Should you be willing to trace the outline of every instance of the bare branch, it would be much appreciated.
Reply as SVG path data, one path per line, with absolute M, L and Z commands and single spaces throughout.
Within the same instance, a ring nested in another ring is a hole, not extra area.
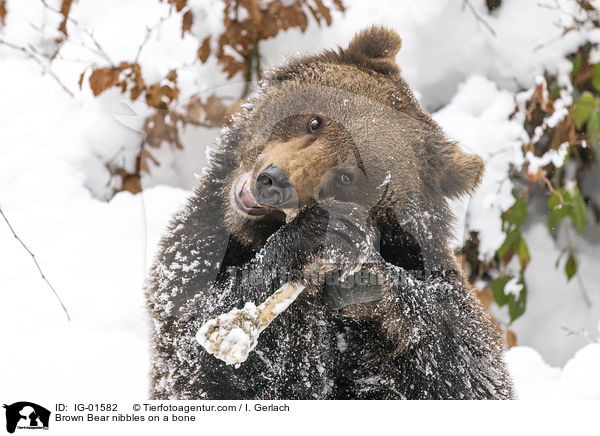
M 565 201 L 560 191 L 556 190 L 553 186 L 551 182 L 546 176 L 542 174 L 540 178 L 546 185 L 551 193 L 555 193 L 559 196 L 561 203 L 565 203 Z
M 492 35 L 492 36 L 496 37 L 497 35 L 496 33 L 489 23 L 481 17 L 469 0 L 463 0 L 463 4 L 462 7 L 464 10 L 465 6 L 467 6 L 474 16 L 478 22 L 482 24 Z
M 22 52 L 26 56 L 34 61 L 43 68 L 44 73 L 48 74 L 56 80 L 56 81 L 61 87 L 70 97 L 74 97 L 74 93 L 66 87 L 66 86 L 56 74 L 51 70 L 49 65 L 44 62 L 34 53 L 30 50 L 24 47 L 13 44 L 2 39 L 0 39 L 0 44 L 10 48 Z
M 597 343 L 600 341 L 599 340 L 590 335 L 585 329 L 581 329 L 577 331 L 565 326 L 560 326 L 562 330 L 566 332 L 568 336 L 581 336 L 588 340 L 590 344 L 591 343 Z
M 585 16 L 584 18 L 580 18 L 571 12 L 564 9 L 558 0 L 554 0 L 553 5 L 540 3 L 537 3 L 537 6 L 560 12 L 562 14 L 571 18 L 572 22 L 571 26 L 566 26 L 560 23 L 554 23 L 554 25 L 561 29 L 561 33 L 547 41 L 539 44 L 533 48 L 534 51 L 544 48 L 559 40 L 572 31 L 581 31 L 590 22 L 594 28 L 600 27 L 600 11 L 594 7 L 589 8 L 584 6 L 585 2 L 578 0 L 576 2 L 578 6 Z
M 0 209 L 0 214 L 6 223 L 13 235 L 23 247 L 32 258 L 37 268 L 40 273 L 42 278 L 47 284 L 52 291 L 59 302 L 62 308 L 66 315 L 68 321 L 72 320 L 71 319 L 67 310 L 61 299 L 56 291 L 45 275 L 36 259 L 34 254 L 27 246 L 19 237 L 14 230 L 1 208 Z
M 147 27 L 145 36 L 142 42 L 138 48 L 135 58 L 133 63 L 138 63 L 139 59 L 140 56 L 143 49 L 149 40 L 150 36 L 154 30 L 155 30 L 160 27 L 165 20 L 170 17 L 171 13 L 171 9 L 169 9 L 169 14 L 160 18 L 158 22 L 153 26 L 149 27 Z
M 74 41 L 70 38 L 65 38 L 64 42 L 67 42 L 78 45 L 104 58 L 110 65 L 115 65 L 111 59 L 96 39 L 93 34 L 90 30 L 82 26 L 80 22 L 73 18 L 69 15 L 67 15 L 66 20 L 76 26 L 78 30 L 88 36 L 94 45 L 94 49 L 88 46 L 82 42 Z M 64 14 L 58 9 L 48 4 L 46 0 L 41 0 L 44 7 L 49 10 L 60 15 Z M 58 50 L 52 57 L 53 58 L 58 54 Z

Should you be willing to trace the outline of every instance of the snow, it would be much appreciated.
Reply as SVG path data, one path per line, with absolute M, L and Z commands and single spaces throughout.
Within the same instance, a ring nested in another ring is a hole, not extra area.
M 257 306 L 251 302 L 247 302 L 242 309 L 234 309 L 229 312 L 220 315 L 216 318 L 207 321 L 201 326 L 196 335 L 196 339 L 200 345 L 204 347 L 207 352 L 224 361 L 229 365 L 235 365 L 236 368 L 247 359 L 250 352 L 254 349 L 258 342 L 259 333 L 265 328 L 258 322 Z
M 138 54 L 145 80 L 152 84 L 177 67 L 182 101 L 197 91 L 235 97 L 244 85 L 238 80 L 230 83 L 211 57 L 206 64 L 195 63 L 198 40 L 222 30 L 219 1 L 190 0 L 195 16 L 193 34 L 180 35 L 180 16 L 171 12 L 167 2 L 136 0 L 75 1 L 71 17 L 80 24 L 69 27 L 70 37 L 50 69 L 75 97 L 71 97 L 38 63 L 0 44 L 0 138 L 0 206 L 21 239 L 25 242 L 68 308 L 72 321 L 68 323 L 55 297 L 39 275 L 32 260 L 0 219 L 0 330 L 6 357 L 0 360 L 0 385 L 6 398 L 54 399 L 57 391 L 63 398 L 137 400 L 147 396 L 148 348 L 148 320 L 144 309 L 143 283 L 159 239 L 171 215 L 181 207 L 206 163 L 205 151 L 214 141 L 216 130 L 190 127 L 181 134 L 185 150 L 174 150 L 166 145 L 152 151 L 162 164 L 143 180 L 144 192 L 135 196 L 124 191 L 111 198 L 114 183 L 106 164 L 115 161 L 131 169 L 142 137 L 140 131 L 147 108 L 130 102 L 116 88 L 94 98 L 87 83 L 91 67 L 133 59 L 151 27 L 147 43 Z M 512 183 L 505 177 L 511 167 L 525 164 L 520 146 L 525 136 L 520 119 L 509 120 L 519 91 L 533 86 L 545 67 L 564 78 L 572 66 L 563 57 L 586 38 L 600 42 L 599 30 L 574 31 L 560 39 L 558 23 L 570 23 L 571 2 L 559 0 L 560 10 L 550 0 L 504 0 L 499 11 L 489 16 L 480 2 L 472 2 L 479 15 L 494 29 L 495 36 L 460 2 L 382 0 L 350 3 L 346 14 L 333 12 L 333 26 L 320 28 L 312 24 L 306 34 L 292 30 L 262 44 L 265 66 L 272 66 L 291 56 L 346 44 L 357 30 L 373 23 L 389 25 L 400 32 L 404 43 L 397 59 L 409 84 L 451 138 L 486 161 L 486 175 L 471 199 L 452 203 L 459 217 L 457 246 L 469 231 L 480 231 L 482 256 L 488 260 L 503 241 L 499 214 L 513 203 Z M 600 398 L 600 346 L 597 342 L 600 314 L 598 235 L 592 228 L 576 238 L 581 273 L 593 306 L 586 307 L 575 279 L 567 283 L 563 269 L 565 259 L 553 270 L 564 235 L 554 242 L 542 222 L 528 226 L 524 232 L 533 258 L 527 270 L 528 306 L 525 315 L 513 324 L 520 346 L 509 350 L 506 355 L 520 398 Z M 60 17 L 34 0 L 10 1 L 6 25 L 0 28 L 1 39 L 44 52 L 52 51 Z M 564 161 L 563 149 L 539 159 Z M 598 184 L 598 172 L 590 171 L 583 183 Z M 99 54 L 87 29 L 91 29 L 106 55 Z M 81 91 L 76 84 L 82 71 L 87 70 Z M 499 311 L 495 314 L 506 322 L 506 313 Z M 339 338 L 339 348 L 347 347 L 343 337 Z M 60 1 L 48 1 L 57 8 Z
M 287 309 L 304 289 L 304 285 L 291 283 L 284 285 L 271 296 L 257 307 L 253 302 L 246 302 L 242 309 L 235 308 L 228 312 L 219 315 L 215 318 L 207 321 L 201 326 L 196 335 L 197 342 L 204 347 L 207 352 L 224 361 L 229 365 L 233 365 L 237 368 L 247 359 L 249 354 L 257 345 L 260 333 L 268 326 L 273 319 Z
M 552 367 L 546 363 L 537 351 L 529 347 L 520 346 L 511 348 L 506 354 L 506 359 L 515 383 L 518 398 L 524 400 L 562 400 L 577 399 L 600 400 L 600 343 L 594 343 L 586 346 L 576 352 L 573 358 L 569 360 L 563 368 Z
M 568 149 L 568 143 L 566 142 L 559 146 L 559 150 L 550 150 L 542 155 L 540 158 L 536 156 L 530 151 L 526 153 L 525 158 L 529 165 L 528 168 L 528 172 L 531 174 L 536 174 L 538 170 L 552 162 L 557 169 L 563 166 L 566 157 Z
M 522 284 L 518 283 L 518 277 L 514 277 L 508 281 L 505 286 L 504 290 L 507 295 L 511 294 L 516 298 L 518 298 L 523 288 Z
M 439 123 L 450 138 L 458 141 L 466 151 L 481 156 L 485 164 L 485 172 L 482 182 L 470 198 L 455 202 L 453 208 L 459 220 L 456 247 L 462 246 L 463 238 L 468 236 L 468 231 L 479 231 L 481 258 L 488 260 L 492 257 L 505 238 L 501 225 L 501 213 L 514 203 L 512 192 L 513 185 L 507 176 L 512 166 L 520 167 L 524 164 L 521 146 L 526 134 L 520 122 L 508 118 L 515 108 L 514 95 L 508 91 L 500 89 L 494 82 L 481 76 L 473 75 L 459 87 L 458 92 L 446 106 L 433 114 L 435 120 Z M 463 235 L 460 234 L 463 229 L 469 230 Z
M 518 344 L 530 346 L 540 352 L 546 361 L 555 366 L 564 365 L 577 351 L 589 342 L 587 335 L 598 339 L 598 321 L 600 317 L 600 293 L 597 288 L 600 281 L 600 270 L 598 266 L 598 247 L 592 242 L 586 241 L 592 233 L 588 230 L 582 236 L 577 238 L 579 267 L 583 282 L 592 303 L 589 308 L 583 299 L 577 278 L 568 281 L 564 273 L 564 266 L 567 256 L 563 256 L 557 268 L 549 268 L 548 265 L 554 265 L 559 255 L 543 221 L 525 228 L 524 236 L 528 242 L 531 254 L 531 262 L 526 271 L 525 278 L 528 285 L 528 302 L 526 313 L 512 324 L 511 328 L 517 335 Z M 510 320 L 505 310 L 497 310 L 493 313 L 504 322 Z M 564 234 L 561 233 L 558 243 L 564 245 Z

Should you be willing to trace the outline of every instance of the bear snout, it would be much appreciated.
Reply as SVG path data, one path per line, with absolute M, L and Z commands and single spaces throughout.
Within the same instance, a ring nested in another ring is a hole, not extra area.
M 294 190 L 283 170 L 270 163 L 258 176 L 256 180 L 252 185 L 251 190 L 257 202 L 262 205 L 275 207 L 283 205 L 293 197 Z

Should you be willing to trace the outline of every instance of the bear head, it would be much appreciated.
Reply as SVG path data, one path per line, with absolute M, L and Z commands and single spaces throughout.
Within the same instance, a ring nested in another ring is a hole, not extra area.
M 483 170 L 482 160 L 478 156 L 466 153 L 455 143 L 447 139 L 438 125 L 419 105 L 401 75 L 395 59 L 402 42 L 396 32 L 380 27 L 372 27 L 357 34 L 346 48 L 297 59 L 271 72 L 246 106 L 245 114 L 237 122 L 236 169 L 231 175 L 225 194 L 229 200 L 228 219 L 230 229 L 243 243 L 253 244 L 267 228 L 276 228 L 308 204 L 330 197 L 359 204 L 366 207 L 382 232 L 390 226 L 403 232 L 433 269 L 440 267 L 439 262 L 448 257 L 447 241 L 452 221 L 446 199 L 467 195 L 479 183 Z

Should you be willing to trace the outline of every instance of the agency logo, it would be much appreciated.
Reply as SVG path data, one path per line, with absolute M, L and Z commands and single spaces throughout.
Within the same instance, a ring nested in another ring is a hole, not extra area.
M 23 402 L 17 402 L 11 405 L 2 405 L 6 410 L 6 428 L 9 433 L 14 433 L 16 429 L 48 429 L 49 421 L 51 412 L 45 408 L 34 403 L 22 401 Z

